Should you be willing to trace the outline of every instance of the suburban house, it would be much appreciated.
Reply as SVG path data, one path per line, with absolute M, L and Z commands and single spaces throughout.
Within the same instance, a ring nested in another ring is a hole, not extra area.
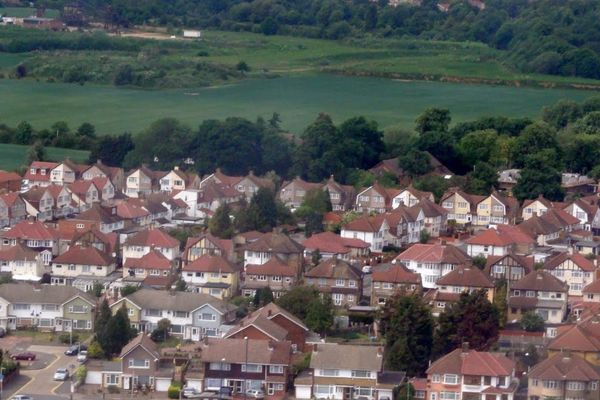
M 581 225 L 584 230 L 591 231 L 593 222 L 595 217 L 598 212 L 598 205 L 596 201 L 590 202 L 583 199 L 577 199 L 565 207 L 564 206 L 564 210 L 571 215 L 579 220 Z
M 13 226 L 27 217 L 26 205 L 20 194 L 21 193 L 14 192 L 10 193 L 0 194 L 0 224 L 2 227 L 9 226 Z
M 153 171 L 144 165 L 136 169 L 127 173 L 125 180 L 125 193 L 127 196 L 136 198 L 142 195 L 146 195 L 159 190 L 159 179 L 167 173 L 163 171 Z
M 198 258 L 204 255 L 219 256 L 224 258 L 232 262 L 236 261 L 234 252 L 233 251 L 233 242 L 229 239 L 221 239 L 216 237 L 209 233 L 205 233 L 198 237 L 188 237 L 182 256 L 182 264 L 184 267 Z
M 17 192 L 21 190 L 22 180 L 21 176 L 14 172 L 8 172 L 0 169 L 0 190 L 8 192 Z
M 371 306 L 378 307 L 384 306 L 389 299 L 398 293 L 420 293 L 422 289 L 421 279 L 421 275 L 413 272 L 400 263 L 393 264 L 379 264 L 372 274 L 371 299 Z
M 470 293 L 474 291 L 481 290 L 486 291 L 488 300 L 493 303 L 495 285 L 486 274 L 476 267 L 472 266 L 460 266 L 440 278 L 436 281 L 437 288 L 429 291 L 426 295 L 426 298 L 432 306 L 432 312 L 434 316 L 438 316 L 447 307 L 459 300 L 461 293 L 465 292 Z
M 73 202 L 80 211 L 84 211 L 88 209 L 93 203 L 100 202 L 100 191 L 92 180 L 88 181 L 84 180 L 78 180 L 68 185 L 68 187 L 72 195 Z
M 518 227 L 510 225 L 498 225 L 488 229 L 477 234 L 466 241 L 467 247 L 467 252 L 471 257 L 475 257 L 481 255 L 486 257 L 491 256 L 503 256 L 510 253 L 523 254 L 529 254 L 535 245 L 536 241 L 520 230 Z
M 97 160 L 95 164 L 93 164 L 83 171 L 81 177 L 85 180 L 91 180 L 95 178 L 107 178 L 111 181 L 114 186 L 115 190 L 121 192 L 124 188 L 124 183 L 125 177 L 123 169 L 118 167 L 113 167 L 103 164 L 101 160 Z
M 531 200 L 525 200 L 522 207 L 521 212 L 521 216 L 523 220 L 527 220 L 534 215 L 540 217 L 547 213 L 550 209 L 561 209 L 565 205 L 562 203 L 555 203 L 550 201 L 545 198 L 540 194 L 538 198 Z
M 72 285 L 74 280 L 83 276 L 90 278 L 97 278 L 106 277 L 114 272 L 116 268 L 116 263 L 114 258 L 93 246 L 87 246 L 76 245 L 70 246 L 67 251 L 52 260 L 52 271 L 51 284 L 56 285 Z
M 62 332 L 68 332 L 76 330 L 92 330 L 96 301 L 92 296 L 73 287 L 68 287 L 45 285 L 33 285 L 22 283 L 8 283 L 0 285 L 0 325 L 6 329 L 29 328 Z
M 235 307 L 212 296 L 199 293 L 146 289 L 142 288 L 130 295 L 122 298 L 111 305 L 111 309 L 114 314 L 122 307 L 126 307 L 131 324 L 141 332 L 151 333 L 157 326 L 159 321 L 165 317 L 171 321 L 171 333 L 184 339 L 197 341 L 206 336 L 220 337 L 228 328 L 224 326 L 235 320 Z
M 274 303 L 270 303 L 248 315 L 227 333 L 225 337 L 241 339 L 247 337 L 251 339 L 269 341 L 287 341 L 291 342 L 292 352 L 306 351 L 306 341 L 309 331 L 305 324 L 298 318 Z
M 128 238 L 123 245 L 123 252 L 122 257 L 124 263 L 129 258 L 139 258 L 148 253 L 153 249 L 157 250 L 163 254 L 168 259 L 172 261 L 178 259 L 180 255 L 179 245 L 179 241 L 163 231 L 159 229 L 150 229 L 140 231 Z
M 120 379 L 122 385 L 122 389 L 133 391 L 134 388 L 152 388 L 159 392 L 163 392 L 167 391 L 170 385 L 174 374 L 173 365 L 161 365 L 160 355 L 158 346 L 146 333 L 140 333 L 123 347 L 120 355 L 122 372 Z
M 40 252 L 44 265 L 49 265 L 53 255 L 58 255 L 62 250 L 59 241 L 60 237 L 56 230 L 39 221 L 21 221 L 6 232 L 0 232 L 0 236 L 2 239 L 2 248 L 13 246 L 20 241 L 28 247 Z
M 91 207 L 85 211 L 78 214 L 75 218 L 71 219 L 74 223 L 84 225 L 87 223 L 93 223 L 97 229 L 104 233 L 108 233 L 122 230 L 125 226 L 125 221 L 117 215 L 117 206 L 104 207 L 97 203 L 94 203 Z M 61 224 L 62 220 L 58 222 Z
M 323 232 L 314 234 L 302 242 L 304 248 L 304 256 L 308 258 L 317 250 L 322 259 L 326 259 L 335 256 L 344 260 L 356 260 L 362 257 L 368 256 L 370 244 L 360 239 L 350 238 L 343 237 L 330 231 Z
M 569 289 L 568 293 L 570 301 L 575 301 L 578 297 L 581 301 L 582 293 L 582 289 L 591 283 L 596 280 L 595 271 L 597 270 L 595 263 L 582 255 L 572 252 L 563 252 L 551 257 L 547 258 L 544 263 L 544 269 L 560 280 L 568 285 Z
M 152 215 L 142 203 L 137 201 L 131 201 L 138 199 L 132 198 L 119 202 L 116 206 L 116 216 L 122 220 L 125 228 L 138 227 L 150 227 L 153 220 Z
M 207 294 L 214 296 L 220 299 L 230 298 L 237 293 L 239 282 L 239 271 L 236 266 L 223 257 L 216 255 L 205 254 L 184 266 L 181 272 L 182 279 L 187 283 L 187 287 L 195 292 Z
M 282 261 L 294 269 L 299 273 L 302 269 L 303 263 L 303 257 L 304 247 L 283 233 L 270 232 L 263 235 L 256 240 L 246 245 L 244 249 L 244 267 L 249 264 L 256 265 L 260 265 L 265 263 L 276 255 Z
M 515 362 L 505 356 L 487 352 L 482 352 L 469 349 L 466 343 L 462 348 L 458 348 L 433 362 L 427 371 L 427 393 L 430 399 L 474 399 L 499 400 L 514 400 L 518 386 L 518 380 L 515 376 Z
M 390 226 L 390 232 L 395 238 L 393 245 L 397 246 L 404 246 L 408 244 L 419 242 L 421 233 L 425 225 L 425 216 L 422 208 L 418 205 L 409 208 L 401 206 L 386 214 L 385 217 L 387 219 Z
M 506 197 L 496 192 L 494 192 L 489 196 L 477 203 L 477 218 L 472 220 L 474 225 L 485 226 L 492 224 L 514 224 L 519 213 L 519 205 L 518 200 L 513 197 Z
M 527 274 L 533 271 L 535 262 L 534 257 L 519 256 L 514 254 L 509 253 L 502 256 L 488 256 L 486 260 L 486 264 L 483 271 L 490 276 L 494 280 L 504 280 L 512 282 L 518 281 Z
M 200 346 L 204 368 L 204 390 L 211 391 L 219 391 L 221 387 L 230 387 L 236 396 L 241 396 L 249 389 L 264 390 L 265 399 L 283 399 L 286 394 L 291 366 L 291 358 L 292 350 L 290 341 L 275 341 L 257 340 L 252 338 L 244 339 L 225 338 L 225 339 L 209 338 L 201 342 Z
M 33 187 L 21 195 L 28 215 L 35 217 L 38 221 L 44 221 L 67 216 L 77 210 L 73 206 L 71 193 L 66 187 L 58 185 L 52 184 L 45 187 Z
M 364 212 L 369 213 L 371 212 L 382 213 L 388 210 L 392 209 L 392 200 L 398 193 L 398 189 L 391 189 L 383 187 L 377 181 L 371 186 L 361 191 L 356 195 L 355 210 L 358 212 Z
M 549 273 L 541 270 L 531 272 L 518 281 L 511 284 L 508 302 L 508 310 L 507 321 L 519 321 L 525 312 L 534 312 L 542 317 L 545 322 L 557 324 L 562 322 L 566 316 L 567 311 L 568 293 L 568 285 L 558 279 Z
M 51 171 L 51 181 L 53 184 L 64 185 L 70 184 L 74 182 L 80 178 L 82 171 L 86 170 L 89 167 L 86 165 L 74 164 L 71 160 L 67 159 L 55 166 Z
M 558 226 L 544 218 L 544 216 L 540 217 L 534 215 L 525 221 L 519 224 L 518 227 L 522 232 L 526 234 L 534 240 L 538 246 L 549 246 L 554 241 L 560 238 L 562 227 Z
M 11 273 L 12 279 L 19 281 L 31 281 L 36 282 L 40 281 L 44 273 L 48 272 L 42 263 L 40 254 L 17 241 L 17 244 L 0 251 L 0 272 Z
M 138 278 L 143 280 L 149 277 L 162 278 L 165 282 L 169 283 L 175 280 L 175 269 L 174 262 L 165 257 L 161 252 L 155 249 L 153 249 L 139 258 L 127 258 L 123 264 L 122 274 L 123 278 L 132 277 Z
M 50 182 L 51 171 L 59 164 L 53 162 L 33 161 L 27 171 L 23 177 L 22 184 L 22 191 L 25 191 L 32 187 L 37 186 L 46 186 L 50 185 L 51 181 Z
M 159 178 L 160 191 L 170 193 L 174 191 L 179 191 L 191 188 L 195 188 L 199 185 L 199 181 L 196 181 L 196 187 L 194 187 L 193 182 L 194 178 L 197 178 L 197 175 L 189 176 L 183 171 L 179 169 L 176 165 L 173 170 L 165 173 L 165 175 Z
M 441 244 L 415 244 L 397 256 L 392 262 L 399 262 L 404 265 L 411 271 L 420 275 L 423 288 L 430 289 L 437 288 L 436 283 L 438 279 L 460 266 L 471 262 L 470 257 L 457 247 L 451 245 Z
M 313 346 L 310 364 L 310 372 L 299 375 L 294 382 L 296 399 L 325 399 L 342 400 L 362 397 L 375 400 L 391 399 L 394 386 L 399 386 L 405 374 L 392 374 L 396 379 L 391 382 L 384 379 L 386 374 L 391 374 L 391 372 L 382 372 L 383 362 L 383 351 L 382 347 L 316 343 Z
M 485 196 L 472 195 L 456 189 L 445 192 L 440 201 L 441 206 L 448 211 L 447 219 L 456 221 L 457 224 L 461 225 L 465 225 L 475 221 L 477 217 L 477 204 L 485 199 Z
M 272 291 L 274 299 L 282 296 L 296 284 L 298 280 L 298 274 L 296 270 L 283 262 L 276 256 L 265 263 L 260 265 L 247 264 L 246 269 L 244 282 L 242 285 L 242 295 L 246 297 L 255 296 L 257 290 L 268 287 Z
M 392 202 L 392 208 L 394 209 L 400 206 L 411 207 L 418 204 L 421 200 L 426 199 L 430 201 L 430 202 L 434 202 L 435 200 L 433 193 L 420 191 L 416 189 L 411 185 L 404 189 L 403 189 L 393 197 Z
M 252 198 L 260 188 L 266 188 L 274 191 L 275 186 L 272 180 L 267 178 L 262 178 L 254 175 L 253 171 L 249 171 L 248 175 L 240 178 L 239 182 L 237 182 L 234 186 L 237 191 L 241 193 L 245 196 L 247 202 L 250 202 Z
M 97 189 L 100 200 L 104 203 L 110 204 L 110 200 L 114 199 L 117 190 L 115 186 L 109 178 L 105 177 L 94 177 L 91 181 Z
M 583 399 L 590 400 L 600 398 L 600 393 L 599 389 L 600 373 L 596 366 L 589 363 L 582 358 L 565 353 L 558 353 L 544 360 L 532 367 L 528 374 L 527 399 Z
M 328 191 L 333 211 L 347 211 L 352 209 L 354 205 L 356 196 L 356 192 L 353 186 L 340 184 L 335 181 L 332 174 L 322 188 L 322 190 Z
M 447 219 L 448 211 L 442 207 L 431 201 L 427 198 L 424 198 L 415 205 L 411 207 L 412 209 L 422 213 L 424 217 L 424 225 L 423 227 L 432 238 L 438 237 L 447 230 Z
M 548 343 L 547 348 L 549 357 L 559 354 L 569 354 L 574 357 L 578 357 L 597 367 L 600 367 L 600 360 L 598 357 L 600 350 L 600 318 L 597 314 L 591 316 L 571 324 L 560 326 L 556 336 Z
M 362 295 L 362 279 L 361 272 L 345 261 L 335 258 L 331 258 L 322 262 L 305 273 L 304 276 L 307 285 L 313 285 L 323 296 L 331 296 L 334 306 L 341 307 L 351 307 L 358 304 Z
M 279 200 L 294 212 L 303 202 L 307 192 L 311 190 L 322 190 L 322 184 L 318 183 L 312 183 L 304 181 L 299 177 L 297 177 L 288 182 L 284 182 L 279 192 Z
M 340 234 L 342 238 L 359 239 L 369 244 L 371 252 L 381 253 L 384 247 L 393 242 L 395 238 L 393 238 L 389 232 L 390 231 L 390 227 L 384 215 L 381 214 L 376 216 L 367 216 L 361 217 L 344 225 L 341 230 Z

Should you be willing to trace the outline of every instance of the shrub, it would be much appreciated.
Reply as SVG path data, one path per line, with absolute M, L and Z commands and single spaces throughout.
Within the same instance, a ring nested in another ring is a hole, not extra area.
M 178 399 L 182 388 L 182 383 L 177 381 L 173 381 L 169 387 L 167 392 L 169 400 L 170 399 Z
M 120 391 L 118 387 L 114 385 L 110 385 L 106 387 L 109 394 L 116 394 L 120 393 Z
M 79 335 L 75 333 L 71 334 L 67 332 L 66 333 L 62 333 L 59 337 L 59 341 L 64 344 L 66 344 L 75 343 L 79 341 Z
M 89 345 L 87 352 L 88 350 L 88 357 L 91 358 L 102 358 L 104 354 L 104 352 L 100 344 L 100 343 L 95 340 Z
M 76 369 L 75 374 L 78 383 L 82 384 L 84 383 L 87 375 L 87 368 L 84 366 L 86 365 L 81 365 Z

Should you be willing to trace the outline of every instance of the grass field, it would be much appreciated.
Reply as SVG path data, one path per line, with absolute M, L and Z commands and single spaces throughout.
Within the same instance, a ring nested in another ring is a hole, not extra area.
M 11 17 L 22 18 L 31 16 L 36 14 L 36 8 L 14 7 L 0 7 L 0 14 L 7 17 Z M 54 9 L 47 9 L 44 13 L 44 17 L 49 18 L 55 18 L 60 15 L 59 11 Z
M 26 164 L 27 160 L 27 153 L 29 146 L 9 144 L 0 144 L 0 169 L 7 170 L 14 170 Z M 53 161 L 60 161 L 69 158 L 76 162 L 86 162 L 89 156 L 89 151 L 73 150 L 69 149 L 46 147 L 47 159 Z
M 254 119 L 258 116 L 269 118 L 275 111 L 281 115 L 283 127 L 298 134 L 321 112 L 330 113 L 337 123 L 351 116 L 364 115 L 374 119 L 383 127 L 398 126 L 412 129 L 416 117 L 428 107 L 446 107 L 450 109 L 454 122 L 472 119 L 486 115 L 524 116 L 537 117 L 544 106 L 566 97 L 578 101 L 597 93 L 589 91 L 554 89 L 520 88 L 505 86 L 475 85 L 435 82 L 408 82 L 377 78 L 348 77 L 335 75 L 303 74 L 273 79 L 254 79 L 226 86 L 152 91 L 125 89 L 103 86 L 38 83 L 34 81 L 0 80 L 0 122 L 14 126 L 26 119 L 38 129 L 48 127 L 56 121 L 66 120 L 73 129 L 83 122 L 89 122 L 95 125 L 99 134 L 128 132 L 137 133 L 160 117 L 175 117 L 195 128 L 205 119 L 238 116 Z

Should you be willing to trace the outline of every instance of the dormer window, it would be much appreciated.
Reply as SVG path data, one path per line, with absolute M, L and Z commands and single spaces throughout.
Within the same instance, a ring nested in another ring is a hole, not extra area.
M 36 170 L 35 168 L 31 168 L 30 170 L 30 174 L 34 175 L 36 174 Z
M 40 171 L 41 175 L 46 175 L 46 170 L 45 169 L 41 169 Z

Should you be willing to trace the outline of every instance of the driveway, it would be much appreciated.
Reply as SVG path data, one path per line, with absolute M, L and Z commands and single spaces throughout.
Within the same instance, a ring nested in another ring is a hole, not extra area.
M 31 345 L 26 350 L 36 353 L 41 363 L 37 365 L 31 365 L 39 368 L 35 369 L 22 369 L 20 373 L 30 379 L 26 384 L 16 391 L 14 394 L 21 394 L 34 395 L 34 399 L 49 400 L 67 398 L 70 391 L 70 382 L 58 382 L 53 380 L 53 376 L 57 368 L 67 368 L 72 374 L 78 365 L 76 357 L 63 355 L 66 347 L 60 346 L 51 346 Z

